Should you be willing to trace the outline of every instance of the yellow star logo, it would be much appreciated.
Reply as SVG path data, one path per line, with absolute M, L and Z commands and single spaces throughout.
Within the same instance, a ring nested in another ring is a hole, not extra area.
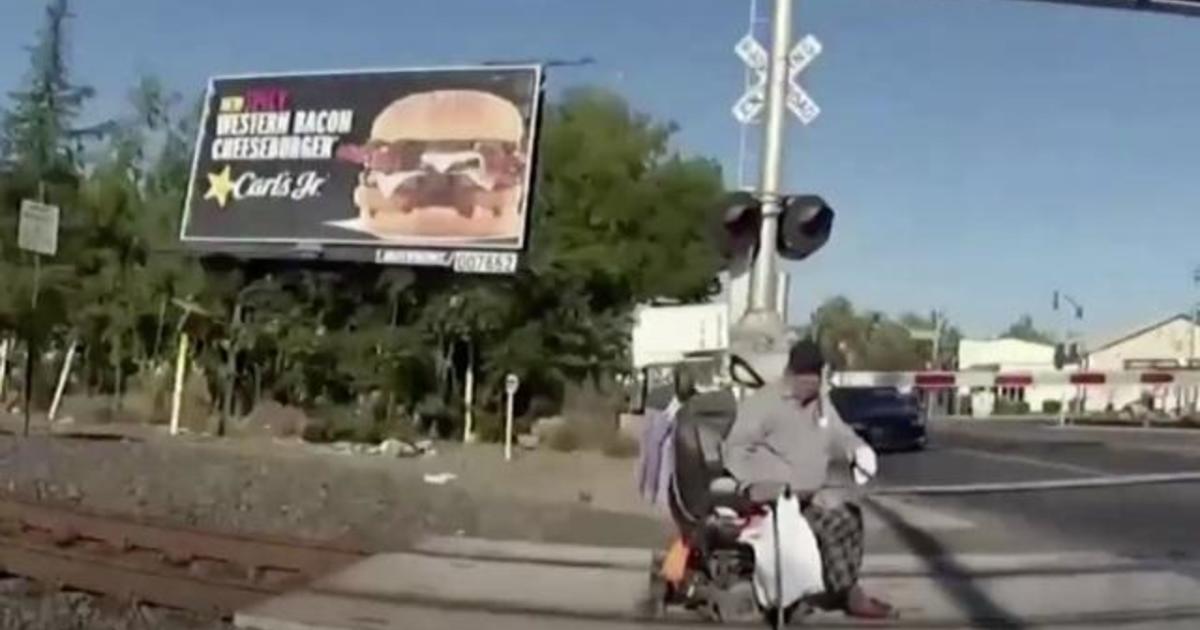
M 231 177 L 231 169 L 227 164 L 223 170 L 218 173 L 208 173 L 207 177 L 209 185 L 208 189 L 204 196 L 204 199 L 214 199 L 219 206 L 223 208 L 227 205 L 229 197 L 234 189 L 234 183 Z

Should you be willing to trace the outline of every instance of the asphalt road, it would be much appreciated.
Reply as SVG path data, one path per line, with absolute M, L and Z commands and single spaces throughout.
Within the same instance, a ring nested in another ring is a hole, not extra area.
M 941 532 L 908 518 L 908 523 L 883 515 L 893 526 L 875 542 L 875 549 L 888 552 L 896 546 L 923 546 L 925 551 L 1043 551 L 1102 550 L 1139 558 L 1200 558 L 1197 534 L 1200 529 L 1200 482 L 1133 486 L 909 498 L 915 509 L 952 514 L 970 524 Z M 926 451 L 888 455 L 882 459 L 879 483 L 884 486 L 964 484 L 1119 477 L 1127 475 L 1200 471 L 1200 432 L 1062 429 L 1045 425 L 1009 422 L 947 421 L 930 425 L 931 445 Z

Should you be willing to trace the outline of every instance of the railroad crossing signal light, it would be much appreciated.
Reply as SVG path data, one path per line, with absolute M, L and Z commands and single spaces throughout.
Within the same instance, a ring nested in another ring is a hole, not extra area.
M 791 260 L 803 260 L 817 251 L 827 242 L 832 231 L 834 212 L 824 199 L 816 195 L 788 195 L 783 197 L 775 249 L 781 257 Z M 753 257 L 758 247 L 763 214 L 761 200 L 749 192 L 735 192 L 725 197 L 718 213 L 717 245 L 727 267 L 734 266 Z
M 814 195 L 797 195 L 784 197 L 782 213 L 780 219 L 776 248 L 781 257 L 791 260 L 803 260 L 817 251 L 827 242 L 831 234 L 834 220 L 834 211 L 821 196 Z
M 749 192 L 736 192 L 726 196 L 717 212 L 718 226 L 716 232 L 717 247 L 726 267 L 734 266 L 753 257 L 757 249 L 762 219 L 762 211 L 761 202 Z

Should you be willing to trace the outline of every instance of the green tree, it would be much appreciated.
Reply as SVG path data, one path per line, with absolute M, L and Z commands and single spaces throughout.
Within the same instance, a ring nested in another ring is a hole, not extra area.
M 944 321 L 945 317 L 941 316 L 943 320 L 940 326 L 940 335 L 938 341 L 937 367 L 951 369 L 957 364 L 957 357 L 958 347 L 963 335 L 960 329 L 951 322 Z M 899 319 L 900 324 L 910 331 L 934 331 L 936 322 L 933 315 L 926 317 L 909 312 L 901 315 Z
M 1023 314 L 1000 335 L 1001 338 L 1010 338 L 1045 344 L 1054 344 L 1054 337 L 1050 334 L 1037 328 L 1034 323 L 1032 316 L 1027 314 Z
M 71 16 L 67 0 L 52 0 L 46 8 L 45 21 L 33 46 L 29 47 L 30 67 L 24 86 L 11 94 L 13 106 L 0 124 L 0 154 L 11 169 L 22 171 L 38 178 L 54 180 L 74 178 L 82 161 L 82 142 L 101 135 L 108 126 L 77 127 L 76 123 L 87 100 L 95 94 L 91 87 L 72 83 L 67 63 L 67 45 L 66 22 Z
M 383 401 L 383 417 L 411 415 L 431 400 L 452 411 L 461 397 L 467 363 L 476 366 L 480 405 L 495 413 L 501 403 L 504 374 L 520 374 L 525 394 L 560 400 L 565 389 L 580 382 L 607 383 L 626 367 L 630 314 L 635 305 L 652 299 L 701 300 L 712 294 L 718 261 L 708 233 L 708 212 L 722 193 L 721 174 L 715 161 L 682 157 L 671 145 L 675 127 L 636 112 L 620 96 L 600 90 L 575 89 L 545 108 L 534 201 L 532 239 L 521 270 L 512 277 L 463 277 L 435 270 L 413 271 L 354 265 L 310 267 L 289 263 L 201 264 L 181 251 L 177 238 L 200 103 L 188 105 L 152 78 L 144 78 L 131 90 L 128 114 L 101 128 L 79 128 L 91 90 L 71 83 L 65 65 L 67 1 L 50 0 L 44 26 L 32 51 L 30 76 L 4 116 L 0 141 L 5 166 L 0 175 L 0 334 L 35 331 L 55 350 L 80 342 L 83 382 L 122 401 L 124 391 L 167 372 L 185 302 L 205 321 L 194 327 L 195 357 L 217 402 L 228 392 L 235 418 L 265 397 L 310 408 L 360 406 L 364 398 Z M 28 258 L 14 248 L 16 206 L 48 179 L 50 200 L 64 208 L 60 257 L 46 263 L 38 311 L 30 310 Z M 105 132 L 96 152 L 83 153 L 82 142 Z
M 932 328 L 932 323 L 910 314 L 895 320 L 880 312 L 866 311 L 858 312 L 847 298 L 839 296 L 828 300 L 814 311 L 810 328 L 815 332 L 824 352 L 834 366 L 842 369 L 894 371 L 922 369 L 929 363 L 931 348 L 929 342 L 915 340 L 909 330 Z M 943 332 L 943 341 L 948 345 L 953 342 L 956 332 Z M 939 352 L 940 357 L 952 356 L 953 350 L 944 346 Z

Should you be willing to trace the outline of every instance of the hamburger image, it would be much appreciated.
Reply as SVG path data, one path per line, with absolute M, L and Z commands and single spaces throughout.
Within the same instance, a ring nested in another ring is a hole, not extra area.
M 372 125 L 369 141 L 364 145 L 341 145 L 336 157 L 363 167 L 353 195 L 362 228 L 382 238 L 429 237 L 446 239 L 519 238 L 523 228 L 523 195 L 526 158 L 524 153 L 525 123 L 517 107 L 506 99 L 487 92 L 470 90 L 441 90 L 413 94 L 395 101 L 379 112 Z

